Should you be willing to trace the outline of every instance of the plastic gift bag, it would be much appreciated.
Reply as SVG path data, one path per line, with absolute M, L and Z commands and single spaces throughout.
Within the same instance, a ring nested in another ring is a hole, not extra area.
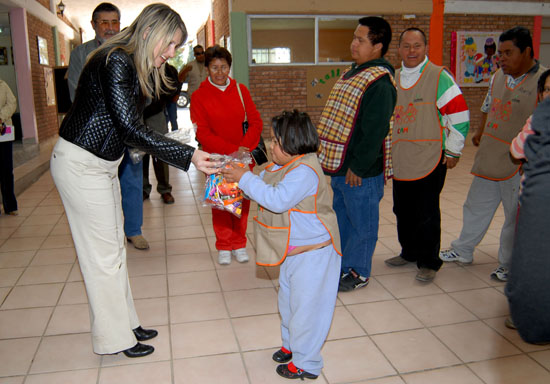
M 205 186 L 205 191 L 203 205 L 230 212 L 240 218 L 242 211 L 242 204 L 244 197 L 242 192 L 238 187 L 238 183 L 231 183 L 225 180 L 222 173 L 207 175 Z M 230 164 L 245 168 L 253 162 L 249 152 L 235 152 L 229 155 L 210 154 L 210 160 L 221 162 L 222 167 L 230 167 Z
M 174 130 L 164 135 L 167 137 L 173 139 L 179 142 L 184 144 L 189 143 L 191 139 L 189 131 L 189 129 L 180 129 L 178 130 Z
M 129 148 L 129 155 L 131 160 L 133 164 L 137 164 L 142 161 L 144 156 L 146 153 L 136 148 Z

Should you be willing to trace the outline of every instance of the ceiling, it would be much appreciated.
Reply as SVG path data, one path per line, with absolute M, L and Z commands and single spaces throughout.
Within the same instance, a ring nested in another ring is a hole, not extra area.
M 180 14 L 185 23 L 188 30 L 189 40 L 194 38 L 198 29 L 205 23 L 211 10 L 211 0 L 160 0 L 157 2 L 162 2 L 168 5 Z M 65 7 L 64 13 L 75 26 L 80 26 L 84 31 L 83 35 L 84 41 L 92 39 L 95 35 L 90 23 L 92 13 L 94 9 L 102 0 L 89 1 L 79 0 L 63 0 Z M 128 26 L 139 14 L 144 7 L 156 1 L 136 0 L 106 0 L 117 6 L 121 11 L 121 28 Z M 54 0 L 55 4 L 59 4 L 59 0 Z

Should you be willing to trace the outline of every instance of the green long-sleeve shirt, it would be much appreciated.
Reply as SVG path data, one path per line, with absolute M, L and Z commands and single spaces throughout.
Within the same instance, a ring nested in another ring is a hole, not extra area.
M 383 147 L 384 139 L 389 131 L 389 122 L 394 110 L 397 96 L 396 89 L 388 76 L 383 76 L 368 87 L 363 95 L 356 118 L 352 135 L 349 141 L 349 145 L 341 169 L 332 176 L 344 176 L 349 168 L 353 173 L 362 178 L 378 176 L 383 170 Z M 367 67 L 382 66 L 388 68 L 393 75 L 395 70 L 387 60 L 381 57 L 358 66 L 354 64 L 351 70 L 344 75 L 346 79 L 356 74 Z

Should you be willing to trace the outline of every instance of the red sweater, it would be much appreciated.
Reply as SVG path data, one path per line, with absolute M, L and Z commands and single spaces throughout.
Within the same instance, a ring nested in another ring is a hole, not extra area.
M 244 110 L 236 86 L 236 81 L 232 79 L 224 92 L 214 86 L 207 79 L 201 83 L 199 88 L 193 93 L 190 112 L 192 122 L 197 125 L 197 139 L 202 145 L 204 151 L 212 153 L 227 154 L 237 151 L 240 146 L 252 149 L 258 145 L 263 125 L 260 115 L 257 110 L 246 86 L 240 84 L 241 91 L 246 108 L 249 125 L 247 134 L 243 136 L 242 125 L 244 118 Z

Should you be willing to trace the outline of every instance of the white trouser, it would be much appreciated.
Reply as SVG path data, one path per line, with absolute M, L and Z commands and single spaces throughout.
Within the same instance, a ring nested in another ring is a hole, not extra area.
M 498 207 L 502 201 L 505 216 L 505 220 L 501 230 L 498 256 L 499 264 L 505 268 L 509 268 L 514 240 L 520 181 L 519 171 L 512 178 L 501 181 L 494 181 L 475 176 L 473 180 L 465 203 L 463 207 L 463 225 L 460 237 L 451 243 L 451 247 L 462 257 L 473 260 L 473 253 L 476 246 L 480 243 L 487 231 Z
M 118 175 L 118 166 L 120 161 L 106 161 L 79 147 L 61 138 L 56 144 L 52 153 L 50 167 L 52 176 L 62 200 L 71 230 L 89 301 L 93 347 L 95 353 L 102 354 L 116 353 L 134 346 L 137 342 L 132 330 L 140 325 L 135 309 L 128 278 L 120 189 Z
M 328 334 L 332 320 L 337 296 L 341 264 L 341 256 L 337 254 L 332 246 L 326 247 L 286 258 L 280 269 L 279 281 L 278 304 L 282 320 L 281 329 L 283 347 L 293 352 L 293 362 L 295 366 L 312 374 L 319 375 L 323 366 L 323 361 L 320 352 Z

